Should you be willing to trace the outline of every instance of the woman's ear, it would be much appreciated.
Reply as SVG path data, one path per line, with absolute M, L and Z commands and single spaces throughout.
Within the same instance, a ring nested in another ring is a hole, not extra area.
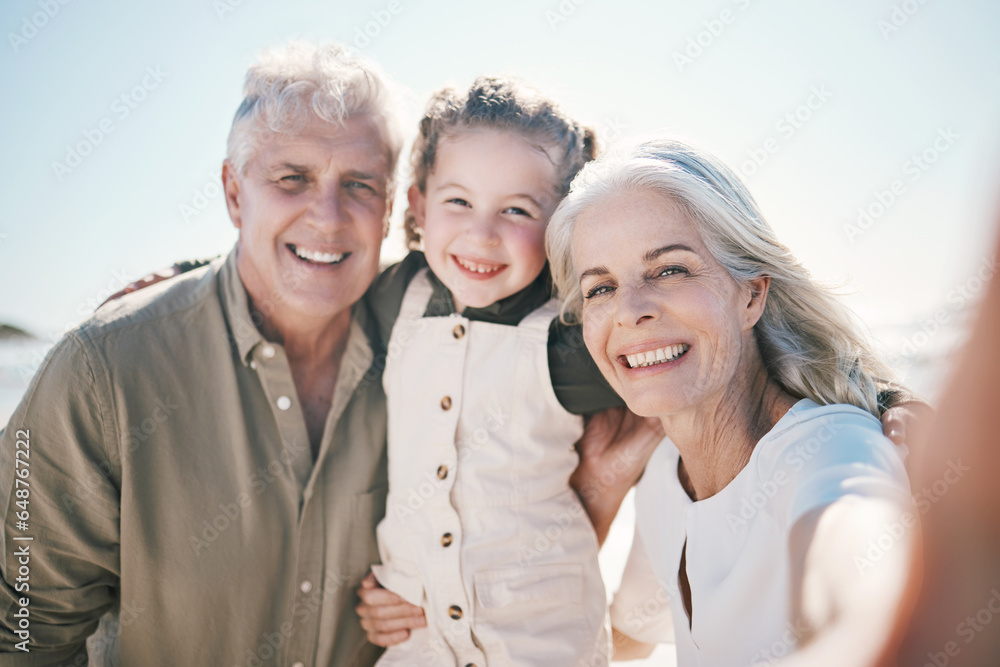
M 423 229 L 425 217 L 426 197 L 420 191 L 416 184 L 410 186 L 407 193 L 410 212 L 413 216 L 416 227 Z
M 762 276 L 749 280 L 746 284 L 749 294 L 749 298 L 746 304 L 745 319 L 745 329 L 749 329 L 753 328 L 762 315 L 765 307 L 767 297 L 769 290 L 770 280 L 770 276 Z

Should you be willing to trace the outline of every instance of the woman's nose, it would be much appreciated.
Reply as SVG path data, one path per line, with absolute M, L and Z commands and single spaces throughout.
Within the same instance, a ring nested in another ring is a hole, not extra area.
M 655 320 L 658 315 L 658 311 L 646 285 L 640 285 L 622 286 L 618 287 L 617 306 L 615 313 L 615 322 L 618 327 L 630 327 L 639 326 L 649 321 Z

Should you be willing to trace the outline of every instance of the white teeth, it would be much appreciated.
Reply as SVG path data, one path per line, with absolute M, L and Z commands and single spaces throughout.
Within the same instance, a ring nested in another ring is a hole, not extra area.
M 644 367 L 675 360 L 688 350 L 689 346 L 685 344 L 679 344 L 644 352 L 626 355 L 627 362 L 630 368 Z
M 488 273 L 496 271 L 505 266 L 501 264 L 493 265 L 489 265 L 472 262 L 456 256 L 455 259 L 460 265 L 469 270 L 479 273 Z
M 316 251 L 311 251 L 292 246 L 296 255 L 301 258 L 315 263 L 330 264 L 340 263 L 345 257 L 347 253 L 328 253 Z

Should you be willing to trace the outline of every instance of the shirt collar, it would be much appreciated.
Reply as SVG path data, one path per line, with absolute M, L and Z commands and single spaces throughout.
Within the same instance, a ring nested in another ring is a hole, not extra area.
M 474 321 L 483 321 L 497 324 L 516 325 L 526 316 L 546 303 L 553 296 L 553 286 L 548 263 L 533 282 L 516 293 L 482 308 L 466 307 L 460 315 Z M 450 292 L 429 268 L 428 275 L 433 289 L 432 296 L 424 314 L 425 317 L 437 317 L 455 314 L 455 306 Z
M 238 272 L 237 263 L 237 247 L 234 247 L 225 260 L 219 273 L 219 287 L 223 310 L 230 326 L 230 338 L 234 343 L 243 364 L 249 366 L 255 348 L 267 342 L 257 327 L 249 308 L 249 298 Z M 373 319 L 364 307 L 356 303 L 352 308 L 348 342 L 345 352 L 345 359 L 349 358 L 361 368 L 367 368 L 371 363 L 373 355 L 372 345 L 378 340 Z
M 250 357 L 254 347 L 266 341 L 254 323 L 249 308 L 249 299 L 237 269 L 237 249 L 235 245 L 224 262 L 219 274 L 220 295 L 224 312 L 229 323 L 231 339 L 235 344 L 244 365 L 249 365 Z

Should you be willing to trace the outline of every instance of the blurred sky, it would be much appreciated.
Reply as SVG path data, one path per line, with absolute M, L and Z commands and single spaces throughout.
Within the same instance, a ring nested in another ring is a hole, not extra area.
M 510 72 L 530 80 L 598 129 L 613 146 L 663 131 L 695 140 L 741 170 L 778 234 L 819 278 L 845 283 L 854 294 L 849 301 L 890 350 L 942 347 L 928 320 L 936 316 L 952 326 L 991 266 L 986 255 L 997 226 L 1000 139 L 1000 4 L 989 0 L 793 2 L 789 0 L 650 1 L 571 0 L 448 3 L 426 0 L 280 3 L 274 0 L 179 0 L 163 4 L 116 1 L 4 0 L 0 12 L 4 42 L 0 49 L 0 184 L 0 321 L 18 325 L 47 340 L 57 336 L 126 282 L 178 260 L 224 254 L 236 240 L 216 186 L 230 120 L 240 100 L 243 73 L 260 49 L 297 38 L 347 42 L 368 54 L 408 90 L 407 125 L 412 128 L 429 93 L 446 82 L 466 85 L 481 72 Z M 384 247 L 384 259 L 402 256 L 401 235 L 395 234 Z M 858 207 L 873 215 L 859 226 Z M 75 160 L 70 149 L 89 153 Z

